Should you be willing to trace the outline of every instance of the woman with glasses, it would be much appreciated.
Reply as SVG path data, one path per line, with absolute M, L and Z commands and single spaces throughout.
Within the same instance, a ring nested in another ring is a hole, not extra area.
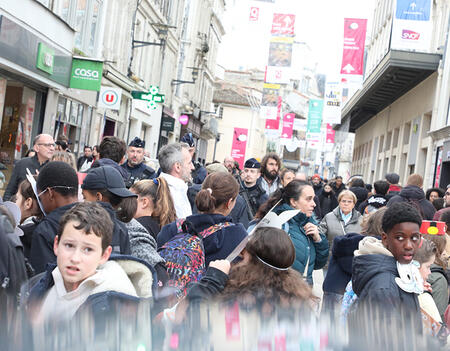
M 343 190 L 338 197 L 338 206 L 324 217 L 319 225 L 319 232 L 327 237 L 329 243 L 332 243 L 335 237 L 348 234 L 349 233 L 360 233 L 361 231 L 362 216 L 355 208 L 357 201 L 356 195 L 351 190 Z

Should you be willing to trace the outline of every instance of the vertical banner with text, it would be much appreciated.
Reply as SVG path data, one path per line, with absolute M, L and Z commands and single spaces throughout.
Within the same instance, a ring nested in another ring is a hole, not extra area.
M 323 100 L 319 99 L 313 99 L 309 100 L 309 108 L 307 124 L 307 132 L 310 133 L 320 133 L 321 131 L 322 118 L 323 106 Z
M 234 160 L 238 162 L 241 169 L 243 169 L 243 166 L 245 161 L 245 157 L 246 147 L 248 136 L 248 129 L 244 128 L 234 128 L 233 139 L 232 143 L 231 156 Z
M 277 119 L 277 117 L 279 106 L 279 94 L 280 84 L 270 84 L 264 83 L 263 88 L 262 98 L 260 110 L 260 117 L 266 119 Z
M 295 113 L 287 113 L 286 115 L 285 113 L 283 120 L 283 124 L 281 136 L 282 138 L 291 139 L 293 134 L 293 127 L 295 115 Z
M 363 71 L 364 51 L 366 35 L 367 19 L 362 19 L 344 18 L 344 38 L 343 55 L 341 69 L 341 74 L 352 75 L 363 75 Z
M 323 112 L 323 122 L 333 124 L 341 124 L 341 112 L 342 92 L 341 83 L 338 81 L 327 81 L 325 85 L 325 94 Z
M 329 144 L 334 144 L 335 140 L 335 130 L 333 129 L 331 124 L 327 123 L 326 132 L 326 143 Z

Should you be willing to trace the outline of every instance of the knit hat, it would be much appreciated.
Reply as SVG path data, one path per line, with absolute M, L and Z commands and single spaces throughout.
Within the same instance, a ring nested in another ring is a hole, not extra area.
M 315 174 L 310 178 L 312 179 L 319 178 L 317 179 L 321 180 L 321 178 L 319 174 Z
M 399 175 L 395 173 L 389 173 L 385 175 L 385 179 L 391 184 L 398 184 L 399 180 Z

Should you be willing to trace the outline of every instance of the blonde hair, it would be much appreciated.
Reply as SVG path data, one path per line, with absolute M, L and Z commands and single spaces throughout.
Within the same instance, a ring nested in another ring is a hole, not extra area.
M 143 197 L 147 197 L 151 199 L 153 203 L 153 211 L 151 216 L 158 221 L 161 227 L 167 224 L 174 222 L 176 219 L 176 214 L 175 209 L 168 185 L 165 179 L 161 177 L 153 179 L 148 179 L 139 181 L 133 184 L 130 189 L 139 196 Z
M 348 190 L 344 190 L 339 194 L 338 198 L 338 202 L 340 202 L 342 198 L 346 196 L 347 197 L 351 197 L 355 205 L 357 201 L 357 198 L 355 194 L 352 191 Z
M 51 161 L 59 161 L 64 162 L 70 165 L 76 172 L 77 170 L 77 168 L 76 164 L 75 157 L 72 153 L 64 151 L 55 151 L 53 155 L 50 160 Z

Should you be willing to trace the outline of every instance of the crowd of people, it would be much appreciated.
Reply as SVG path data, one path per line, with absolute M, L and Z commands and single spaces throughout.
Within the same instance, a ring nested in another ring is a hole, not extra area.
M 349 327 L 350 344 L 389 347 L 394 333 L 401 329 L 409 339 L 410 335 L 432 336 L 442 345 L 446 343 L 449 297 L 448 258 L 450 254 L 450 189 L 431 188 L 423 192 L 423 178 L 418 174 L 411 174 L 403 187 L 396 173 L 386 174 L 384 179 L 368 184 L 360 177 L 353 177 L 345 185 L 340 175 L 328 180 L 317 174 L 311 176 L 283 167 L 280 157 L 272 151 L 260 159 L 248 158 L 242 170 L 232 157 L 202 165 L 194 161 L 195 141 L 188 133 L 178 142 L 160 147 L 156 169 L 146 164 L 144 141 L 136 137 L 128 145 L 118 137 L 106 136 L 95 147 L 85 146 L 83 155 L 76 160 L 65 140 L 55 142 L 52 136 L 41 134 L 34 139 L 33 154 L 17 162 L 0 205 L 0 284 L 3 310 L 7 319 L 12 310 L 23 310 L 34 333 L 47 323 L 65 323 L 87 311 L 105 318 L 118 313 L 117 307 L 148 299 L 154 301 L 152 316 L 156 324 L 178 322 L 196 302 L 218 301 L 260 306 L 264 312 L 280 307 L 306 306 L 311 315 L 326 314 Z M 314 270 L 324 270 L 324 282 L 314 280 Z M 324 294 L 322 300 L 312 292 L 317 285 Z M 427 223 L 436 230 L 423 233 L 423 223 Z M 379 327 L 387 323 L 395 323 L 397 329 Z

